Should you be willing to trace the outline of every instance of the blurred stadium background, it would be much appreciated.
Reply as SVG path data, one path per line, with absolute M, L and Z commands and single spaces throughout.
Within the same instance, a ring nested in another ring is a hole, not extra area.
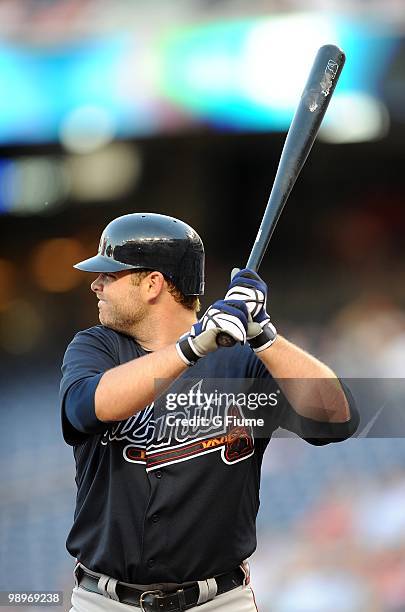
M 75 497 L 73 457 L 60 435 L 58 399 L 59 368 L 64 349 L 75 332 L 97 322 L 95 303 L 89 291 L 89 276 L 72 270 L 73 263 L 95 252 L 101 230 L 111 218 L 133 211 L 154 211 L 178 216 L 193 225 L 205 240 L 207 256 L 207 290 L 204 306 L 223 293 L 231 268 L 246 261 L 274 176 L 285 135 L 317 47 L 327 42 L 338 44 L 347 52 L 347 62 L 319 138 L 290 199 L 261 270 L 270 285 L 270 311 L 280 331 L 331 364 L 342 377 L 370 380 L 368 395 L 371 404 L 380 379 L 404 379 L 405 334 L 404 161 L 405 113 L 405 14 L 403 0 L 175 0 L 1 0 L 0 5 L 0 419 L 1 427 L 0 590 L 65 590 L 65 610 L 69 609 L 73 562 L 63 544 L 71 524 Z M 253 583 L 261 612 L 404 612 L 405 606 L 405 448 L 401 429 L 373 436 L 365 418 L 360 438 L 318 449 L 299 440 L 280 438 L 271 441 L 263 468 L 258 549 L 252 560 Z

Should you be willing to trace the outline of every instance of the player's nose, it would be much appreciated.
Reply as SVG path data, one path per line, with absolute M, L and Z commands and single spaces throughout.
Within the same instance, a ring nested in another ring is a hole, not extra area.
M 96 293 L 101 291 L 103 287 L 103 274 L 99 274 L 95 280 L 91 283 L 91 290 Z

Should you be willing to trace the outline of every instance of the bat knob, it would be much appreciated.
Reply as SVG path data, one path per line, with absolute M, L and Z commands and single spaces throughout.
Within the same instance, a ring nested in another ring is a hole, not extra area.
M 231 347 L 235 345 L 236 344 L 236 340 L 226 332 L 221 332 L 217 335 L 216 340 L 216 342 L 219 347 Z

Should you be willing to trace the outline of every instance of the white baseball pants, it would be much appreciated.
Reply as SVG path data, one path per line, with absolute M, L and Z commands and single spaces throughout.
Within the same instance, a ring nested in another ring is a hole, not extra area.
M 249 585 L 242 585 L 223 594 L 219 595 L 212 600 L 198 606 L 189 609 L 189 612 L 258 612 L 255 602 L 253 592 Z M 139 607 L 121 603 L 108 598 L 100 594 L 87 591 L 80 587 L 74 587 L 71 600 L 72 604 L 70 612 L 142 612 Z

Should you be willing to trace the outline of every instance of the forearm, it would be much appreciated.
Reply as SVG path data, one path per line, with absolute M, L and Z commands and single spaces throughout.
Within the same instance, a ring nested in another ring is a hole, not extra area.
M 257 354 L 280 387 L 290 404 L 298 414 L 315 420 L 340 423 L 348 421 L 350 417 L 350 411 L 347 400 L 339 381 L 333 371 L 326 365 L 282 337 L 278 336 L 274 343 L 268 348 Z
M 221 300 L 214 302 L 200 321 L 194 324 L 187 336 L 182 336 L 176 345 L 171 345 L 150 354 L 123 364 L 105 372 L 99 381 L 95 394 L 95 414 L 100 421 L 117 421 L 126 419 L 143 409 L 150 404 L 183 372 L 200 358 L 217 349 L 216 339 L 219 332 L 228 331 L 236 341 L 245 342 L 248 319 L 247 308 L 243 302 L 237 303 Z
M 140 411 L 153 402 L 162 391 L 187 368 L 177 353 L 175 345 L 171 345 L 155 352 L 130 361 L 105 372 L 101 378 L 95 393 L 95 410 L 97 418 L 102 421 L 117 421 L 126 419 Z

